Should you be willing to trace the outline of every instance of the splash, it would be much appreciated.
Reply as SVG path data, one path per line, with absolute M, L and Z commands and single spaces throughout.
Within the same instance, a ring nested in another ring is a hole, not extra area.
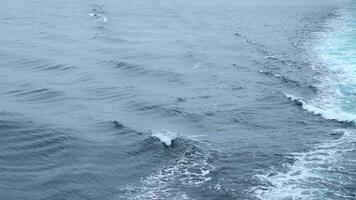
M 179 137 L 179 134 L 172 132 L 164 130 L 165 131 L 155 131 L 151 134 L 151 138 L 152 137 L 158 138 L 161 142 L 167 146 L 171 146 L 174 140 L 178 137 Z

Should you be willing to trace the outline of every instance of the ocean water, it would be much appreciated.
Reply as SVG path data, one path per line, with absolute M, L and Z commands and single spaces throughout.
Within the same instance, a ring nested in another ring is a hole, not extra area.
M 129 1 L 117 0 L 89 1 L 85 0 L 69 1 L 20 0 L 0 2 L 0 200 L 24 199 L 29 200 L 88 200 L 92 199 L 129 200 L 180 200 L 291 199 L 350 200 L 355 198 L 356 182 L 355 126 L 356 12 L 355 3 L 328 2 L 242 1 L 227 0 L 223 1 L 190 0 L 170 1 Z
M 261 179 L 271 184 L 271 188 L 259 193 L 261 199 L 356 199 L 356 194 L 355 190 L 356 182 L 356 175 L 355 171 L 356 157 L 356 133 L 354 128 L 356 121 L 356 83 L 356 3 L 350 0 L 347 7 L 336 11 L 333 18 L 326 20 L 321 31 L 314 32 L 312 41 L 307 45 L 311 53 L 309 58 L 314 64 L 311 65 L 312 70 L 319 71 L 319 75 L 314 78 L 318 80 L 316 86 L 318 89 L 316 95 L 308 99 L 285 93 L 286 97 L 295 102 L 308 112 L 330 120 L 334 120 L 345 124 L 345 128 L 341 129 L 334 129 L 332 135 L 336 137 L 317 145 L 308 151 L 292 153 L 291 155 L 295 161 L 293 164 L 287 164 L 284 171 L 261 175 Z

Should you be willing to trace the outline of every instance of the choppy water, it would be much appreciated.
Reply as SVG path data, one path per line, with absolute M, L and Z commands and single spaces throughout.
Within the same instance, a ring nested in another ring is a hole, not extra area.
M 353 1 L 345 6 L 340 3 L 326 3 L 321 6 L 305 4 L 296 5 L 274 1 L 270 4 L 229 1 L 129 1 L 65 1 L 21 0 L 22 1 L 0 1 L 0 199 L 8 200 L 19 199 L 168 199 L 354 199 L 356 187 L 355 138 L 354 126 L 355 116 L 355 24 L 356 10 Z

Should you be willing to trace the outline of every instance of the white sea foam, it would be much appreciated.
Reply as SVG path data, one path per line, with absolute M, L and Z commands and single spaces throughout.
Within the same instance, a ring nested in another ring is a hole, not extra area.
M 210 156 L 210 152 L 196 147 L 194 144 L 190 144 L 194 141 L 187 138 L 183 138 L 187 140 L 187 145 L 183 152 L 175 159 L 169 161 L 164 165 L 159 168 L 151 175 L 142 179 L 139 186 L 135 189 L 133 194 L 131 194 L 130 199 L 137 200 L 145 199 L 146 200 L 156 200 L 163 199 L 182 200 L 191 199 L 189 196 L 182 188 L 189 187 L 198 187 L 211 179 L 210 174 L 215 168 L 214 166 L 210 165 L 208 161 Z M 168 146 L 172 144 L 172 140 L 176 139 L 180 135 L 167 131 L 160 131 L 152 133 L 152 137 L 158 138 Z
M 106 23 L 108 21 L 106 16 L 103 14 L 94 13 L 90 13 L 89 16 L 94 17 L 95 17 L 95 21 L 100 22 Z
M 355 123 L 356 121 L 356 115 L 351 113 L 348 113 L 342 110 L 337 106 L 329 103 L 329 104 L 325 102 L 316 100 L 308 101 L 290 94 L 285 94 L 286 97 L 293 101 L 298 103 L 306 110 L 316 115 L 321 115 L 323 118 L 331 120 L 335 120 L 343 122 L 350 122 Z
M 265 58 L 268 59 L 277 60 L 279 59 L 275 56 L 266 56 Z
M 155 137 L 157 138 L 163 143 L 168 146 L 171 146 L 172 145 L 172 141 L 176 139 L 176 138 L 180 136 L 178 135 L 180 134 L 172 132 L 164 130 L 162 131 L 153 131 L 151 135 L 151 137 Z
M 353 131 L 349 130 L 334 130 L 339 133 L 342 132 L 343 134 L 341 138 L 323 143 L 317 146 L 310 151 L 306 152 L 300 152 L 291 154 L 291 158 L 295 159 L 294 163 L 285 165 L 283 170 L 276 171 L 272 169 L 270 173 L 257 175 L 266 186 L 254 188 L 253 191 L 259 199 L 273 200 L 298 199 L 334 199 L 338 198 L 343 199 L 351 199 L 353 196 L 353 191 L 347 191 L 344 186 L 347 185 L 351 185 L 356 182 L 355 178 L 348 175 L 350 169 L 345 169 L 352 164 L 356 164 L 354 160 L 345 159 L 345 154 L 354 152 L 356 148 L 355 146 L 356 138 Z
M 175 164 L 166 166 L 161 168 L 155 173 L 141 180 L 141 186 L 136 194 L 133 199 L 168 199 L 179 200 L 190 199 L 188 194 L 180 189 L 182 185 L 189 187 L 195 187 L 200 185 L 211 179 L 209 175 L 211 171 L 215 168 L 207 163 L 208 155 L 203 155 L 198 153 L 191 158 L 184 156 L 178 160 Z
M 307 102 L 303 102 L 303 107 L 309 111 L 322 116 L 327 119 L 331 119 L 356 123 L 356 101 L 355 97 L 356 89 L 356 60 L 355 56 L 356 52 L 356 39 L 354 29 L 355 28 L 354 19 L 355 14 L 352 14 L 353 10 L 349 11 L 345 10 L 340 10 L 339 13 L 341 17 L 331 19 L 327 22 L 331 30 L 314 33 L 317 39 L 311 48 L 314 53 L 311 60 L 322 64 L 328 72 L 322 76 L 318 77 L 321 83 L 318 85 L 319 91 L 315 98 Z
M 295 161 L 284 165 L 281 169 L 272 169 L 267 173 L 263 172 L 258 175 L 263 185 L 252 190 L 259 199 L 280 200 L 313 199 L 321 199 L 325 200 L 344 199 L 350 200 L 355 198 L 355 189 L 356 175 L 354 171 L 356 165 L 355 156 L 356 145 L 355 128 L 336 130 L 331 134 L 334 139 L 330 139 L 313 147 L 310 151 L 293 153 L 289 155 L 289 159 Z M 356 81 L 355 40 L 354 27 L 350 27 L 353 23 L 354 17 L 348 15 L 351 14 L 346 12 L 340 15 L 344 17 L 332 19 L 329 23 L 331 31 L 316 33 L 317 43 L 312 49 L 317 53 L 314 57 L 326 67 L 326 74 L 319 77 L 321 84 L 318 85 L 319 90 L 317 95 L 312 99 L 305 99 L 289 94 L 285 94 L 286 97 L 300 105 L 304 109 L 314 114 L 319 115 L 326 119 L 356 123 L 356 111 L 354 95 L 356 91 L 355 79 Z
M 259 70 L 260 73 L 271 75 L 278 78 L 282 77 L 283 76 L 279 74 L 275 74 L 270 71 L 266 70 Z

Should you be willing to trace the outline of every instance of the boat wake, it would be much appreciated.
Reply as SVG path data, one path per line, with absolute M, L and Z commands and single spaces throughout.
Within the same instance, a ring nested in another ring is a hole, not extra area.
M 310 151 L 294 153 L 288 155 L 294 162 L 283 165 L 283 170 L 272 170 L 267 173 L 257 175 L 263 186 L 258 187 L 253 189 L 254 194 L 261 200 L 266 199 L 272 200 L 277 199 L 349 199 L 355 199 L 355 187 L 356 176 L 355 172 L 352 168 L 356 163 L 352 156 L 353 153 L 356 149 L 356 141 L 355 132 L 351 130 L 334 130 L 331 135 L 338 138 L 331 141 L 326 142 L 317 146 Z
M 348 129 L 340 129 L 331 131 L 330 136 L 331 138 L 313 147 L 309 150 L 304 152 L 298 152 L 286 155 L 292 162 L 286 163 L 279 169 L 271 169 L 268 173 L 263 172 L 256 176 L 262 181 L 259 187 L 253 188 L 253 192 L 258 199 L 315 199 L 332 200 L 339 199 L 354 200 L 356 197 L 356 175 L 355 171 L 356 131 L 354 126 L 344 126 Z M 326 75 L 320 77 L 320 85 L 318 85 L 317 96 L 311 100 L 307 100 L 290 94 L 285 94 L 286 97 L 309 112 L 329 120 L 333 120 L 354 125 L 356 121 L 355 91 L 355 56 L 355 27 L 354 19 L 356 13 L 351 9 L 343 13 L 339 17 L 331 19 L 328 23 L 330 30 L 323 32 L 315 33 L 318 39 L 316 47 L 313 47 L 317 55 L 312 57 L 313 61 L 317 57 L 326 69 Z

